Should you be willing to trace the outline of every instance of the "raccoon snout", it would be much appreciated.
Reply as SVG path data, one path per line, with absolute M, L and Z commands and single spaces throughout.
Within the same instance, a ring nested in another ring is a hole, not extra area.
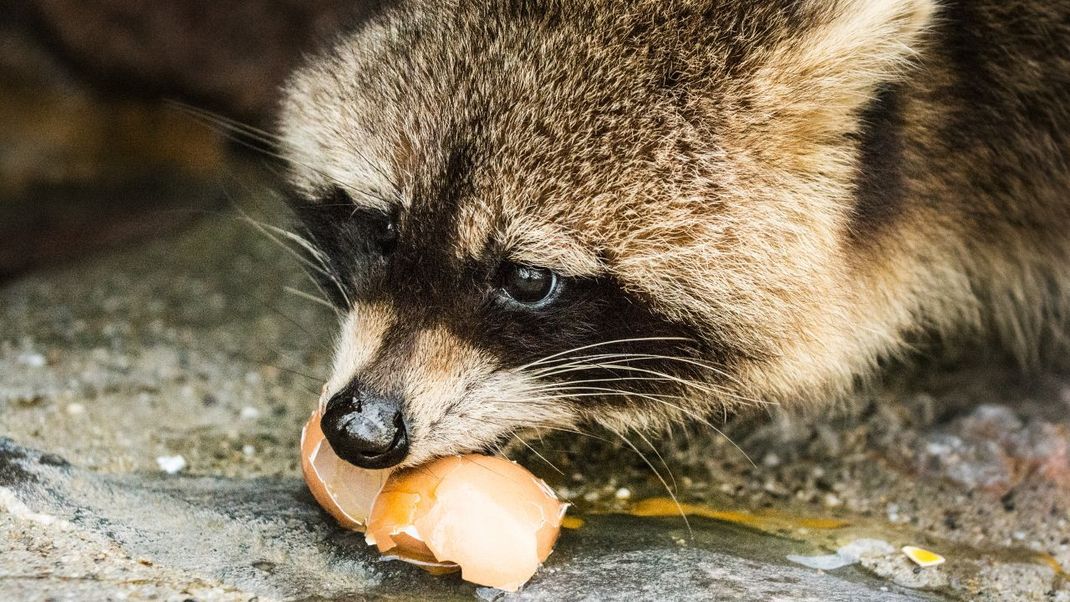
M 363 468 L 376 469 L 391 467 L 401 462 L 407 455 L 409 448 L 408 434 L 400 402 L 396 399 L 365 388 L 354 382 L 332 397 L 327 404 L 321 420 L 321 427 L 325 437 L 336 454 L 347 462 Z

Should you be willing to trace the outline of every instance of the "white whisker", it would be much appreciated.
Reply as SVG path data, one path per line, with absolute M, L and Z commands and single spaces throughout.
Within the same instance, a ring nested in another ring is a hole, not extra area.
M 683 337 L 646 337 L 640 338 L 619 339 L 599 342 L 578 347 L 549 355 L 527 364 L 521 366 L 516 369 L 522 371 L 544 363 L 552 359 L 568 354 L 592 348 L 614 344 L 640 342 L 665 341 L 689 341 L 693 340 Z
M 339 311 L 332 303 L 324 299 L 286 285 L 283 290 L 291 294 L 322 305 L 330 309 L 337 314 L 341 315 Z
M 738 385 L 742 385 L 742 383 L 732 375 L 712 365 L 691 358 L 644 353 L 609 353 L 586 356 L 581 356 L 573 359 L 579 360 L 587 358 L 594 359 L 619 359 L 623 360 L 630 359 L 660 360 L 673 361 L 691 365 L 705 369 L 725 378 Z M 552 368 L 545 368 L 534 373 L 537 375 L 550 370 Z
M 556 465 L 551 462 L 520 437 L 520 436 L 513 432 L 512 436 L 518 441 L 559 474 L 564 475 L 564 472 L 559 469 Z
M 712 383 L 704 383 L 654 370 L 609 362 L 611 363 L 593 364 L 574 367 L 543 375 L 543 377 L 556 376 L 567 373 L 588 371 L 592 369 L 620 370 L 641 373 L 660 377 L 666 380 L 716 396 L 721 395 L 735 399 L 747 405 L 764 405 L 770 402 L 752 399 L 728 390 Z
M 636 435 L 640 437 L 655 454 L 665 469 L 668 476 L 672 483 L 672 489 L 675 493 L 679 490 L 674 476 L 669 466 L 660 452 L 640 430 L 635 430 Z
M 688 531 L 689 535 L 693 537 L 693 532 L 686 514 L 676 495 L 670 488 L 666 480 L 649 460 L 646 455 L 620 432 L 607 426 L 607 429 L 615 434 L 638 455 L 654 474 L 664 487 L 672 500 L 676 505 Z
M 202 124 L 225 136 L 235 143 L 273 159 L 299 166 L 315 173 L 347 192 L 355 192 L 369 199 L 388 205 L 394 203 L 389 199 L 365 190 L 355 189 L 323 170 L 304 162 L 298 161 L 293 157 L 283 155 L 273 149 L 281 145 L 283 141 L 279 136 L 266 131 L 210 111 L 175 101 L 167 101 L 173 106 L 189 115 Z M 368 163 L 374 168 L 379 169 L 374 164 Z M 361 156 L 366 162 L 368 158 Z M 389 177 L 386 181 L 391 182 Z

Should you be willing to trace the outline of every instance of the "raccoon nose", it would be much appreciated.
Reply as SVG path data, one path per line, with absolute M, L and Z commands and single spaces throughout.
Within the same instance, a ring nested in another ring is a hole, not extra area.
M 363 388 L 352 383 L 329 400 L 321 419 L 321 427 L 325 437 L 336 454 L 347 462 L 363 468 L 380 469 L 396 465 L 406 456 L 409 446 L 407 430 L 399 402 L 395 399 Z

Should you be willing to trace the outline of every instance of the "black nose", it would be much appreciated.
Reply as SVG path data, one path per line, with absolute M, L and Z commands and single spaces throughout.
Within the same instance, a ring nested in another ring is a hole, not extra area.
M 363 468 L 374 469 L 386 468 L 398 464 L 407 455 L 409 444 L 407 431 L 399 402 L 395 399 L 369 390 L 354 382 L 332 397 L 327 404 L 321 420 L 321 427 L 325 437 L 336 454 L 347 462 Z

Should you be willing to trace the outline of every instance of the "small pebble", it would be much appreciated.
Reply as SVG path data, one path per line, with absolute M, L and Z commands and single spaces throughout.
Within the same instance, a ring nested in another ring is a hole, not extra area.
M 889 503 L 886 507 L 886 514 L 890 522 L 895 523 L 899 522 L 900 518 L 898 505 L 894 503 Z
M 166 473 L 172 475 L 176 474 L 186 468 L 187 464 L 186 459 L 181 455 L 176 455 L 172 456 L 160 456 L 156 458 L 156 462 L 161 470 Z
M 241 409 L 240 414 L 240 418 L 248 420 L 253 420 L 258 419 L 261 413 L 256 407 L 246 406 Z
M 83 404 L 75 402 L 67 405 L 66 408 L 66 412 L 70 415 L 75 416 L 84 414 L 86 410 L 85 406 Z
M 245 457 L 251 457 L 255 455 L 256 451 L 255 445 L 247 444 L 242 446 L 242 452 Z
M 47 362 L 45 357 L 38 353 L 24 353 L 17 357 L 16 362 L 22 365 L 33 368 L 40 368 L 45 366 Z
M 895 552 L 895 548 L 888 542 L 880 539 L 872 538 L 859 538 L 843 546 L 837 550 L 837 554 L 854 561 L 857 561 L 867 557 L 874 557 L 892 554 Z
M 788 555 L 786 559 L 810 568 L 827 571 L 855 564 L 865 557 L 873 557 L 894 553 L 894 546 L 883 540 L 867 538 L 861 538 L 853 541 L 841 547 L 833 554 L 810 556 Z
M 828 571 L 832 570 L 853 564 L 850 560 L 844 558 L 836 554 L 829 554 L 827 555 L 810 556 L 790 555 L 786 556 L 787 559 L 798 564 L 817 570 Z
M 616 499 L 623 500 L 629 499 L 631 496 L 631 492 L 628 488 L 622 487 L 614 493 Z

